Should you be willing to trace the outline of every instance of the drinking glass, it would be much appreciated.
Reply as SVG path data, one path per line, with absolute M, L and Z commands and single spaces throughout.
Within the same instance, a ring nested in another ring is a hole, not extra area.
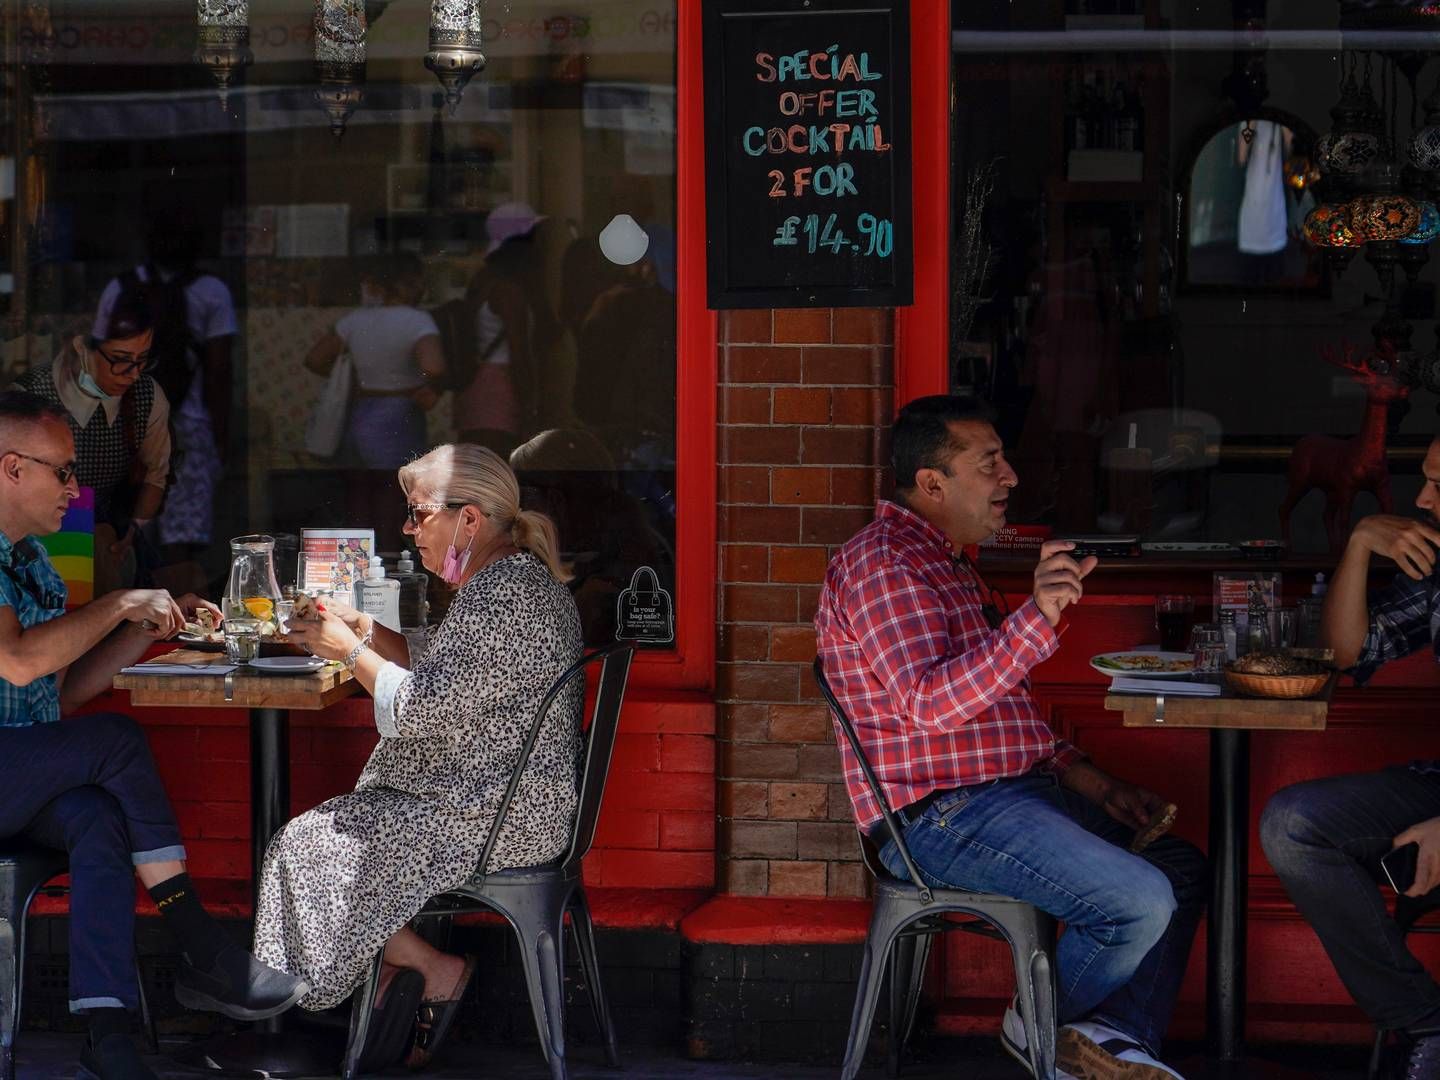
M 1217 676 L 1222 670 L 1227 657 L 1227 649 L 1223 640 L 1204 640 L 1197 643 L 1193 649 L 1194 675 L 1206 678 Z
M 277 631 L 281 634 L 288 634 L 288 623 L 293 614 L 295 602 L 293 599 L 281 599 L 275 603 L 275 612 Z
M 1156 623 L 1160 638 L 1161 651 L 1174 652 L 1184 651 L 1186 645 L 1190 619 L 1193 610 L 1194 602 L 1192 596 L 1173 594 L 1157 595 L 1155 603 Z
M 1191 628 L 1190 639 L 1190 648 L 1192 652 L 1202 644 L 1212 642 L 1224 642 L 1222 630 L 1218 623 L 1197 623 Z
M 226 617 L 224 624 L 224 637 L 227 660 L 234 664 L 247 664 L 259 655 L 260 633 L 261 620 L 247 616 L 245 617 Z

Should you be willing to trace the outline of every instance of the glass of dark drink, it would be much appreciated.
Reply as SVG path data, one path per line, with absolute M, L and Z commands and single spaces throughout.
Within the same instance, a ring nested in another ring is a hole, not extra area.
M 1187 595 L 1157 595 L 1155 604 L 1157 628 L 1159 632 L 1161 650 L 1169 652 L 1185 651 L 1189 637 L 1194 605 L 1193 598 Z

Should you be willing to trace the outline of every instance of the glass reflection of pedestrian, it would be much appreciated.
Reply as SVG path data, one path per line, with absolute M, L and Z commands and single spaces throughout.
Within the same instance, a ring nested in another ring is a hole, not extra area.
M 312 347 L 304 362 L 308 370 L 326 376 L 342 353 L 348 350 L 354 361 L 356 386 L 341 452 L 344 459 L 365 469 L 395 470 L 416 456 L 427 446 L 425 413 L 435 405 L 439 393 L 428 382 L 444 374 L 445 360 L 435 319 L 417 306 L 424 291 L 423 264 L 414 255 L 397 255 L 378 260 L 361 275 L 361 306 L 338 320 L 334 328 Z
M 35 368 L 19 380 L 16 386 L 64 409 L 75 440 L 78 483 L 94 490 L 95 506 L 94 596 L 135 584 L 140 574 L 134 551 L 138 535 L 157 514 L 164 498 L 170 465 L 169 402 L 152 375 L 154 314 L 142 293 L 122 290 L 88 337 L 78 333 L 49 366 Z
M 1249 280 L 1256 283 L 1274 279 L 1284 274 L 1283 254 L 1288 242 L 1288 218 L 1282 164 L 1292 148 L 1293 134 L 1288 127 L 1269 120 L 1252 120 L 1243 124 L 1236 146 L 1236 161 L 1245 171 L 1245 184 L 1239 212 L 1236 247 L 1246 259 Z
M 537 411 L 539 349 L 553 322 L 545 301 L 534 230 L 545 220 L 526 204 L 517 202 L 496 207 L 485 220 L 489 240 L 485 262 L 467 288 L 466 302 L 474 313 L 472 352 L 476 365 L 474 377 L 454 394 L 453 415 L 459 441 L 486 446 L 505 457 L 520 442 Z
M 676 364 L 675 307 L 675 243 L 673 231 L 657 224 L 645 227 L 645 256 L 620 270 L 621 282 L 597 297 L 584 321 L 579 341 L 574 406 L 578 417 L 596 432 L 610 451 L 629 491 L 660 506 L 664 513 L 673 513 Z
M 155 318 L 154 376 L 172 405 L 170 427 L 176 451 L 170 485 L 156 524 L 162 561 L 170 566 L 168 585 L 176 592 L 203 591 L 204 575 L 196 561 L 212 538 L 215 490 L 222 473 L 231 408 L 232 348 L 239 327 L 230 290 L 221 279 L 197 267 L 199 230 L 181 211 L 169 208 L 155 217 L 146 240 L 147 260 L 109 282 L 97 307 L 97 326 L 103 326 L 122 289 L 145 294 Z

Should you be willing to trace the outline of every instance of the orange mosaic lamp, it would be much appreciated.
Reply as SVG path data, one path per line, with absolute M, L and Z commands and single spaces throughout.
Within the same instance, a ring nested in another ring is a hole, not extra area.
M 1362 242 L 1355 234 L 1350 225 L 1349 205 L 1343 204 L 1327 204 L 1318 206 L 1310 212 L 1303 225 L 1303 231 L 1306 238 L 1313 246 L 1325 248 L 1358 248 Z
M 1347 204 L 1350 229 L 1361 242 L 1399 241 L 1412 233 L 1421 222 L 1421 205 L 1415 200 L 1398 192 L 1360 195 Z

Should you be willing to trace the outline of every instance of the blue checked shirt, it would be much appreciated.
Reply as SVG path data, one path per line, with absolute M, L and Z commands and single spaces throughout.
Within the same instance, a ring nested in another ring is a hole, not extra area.
M 1419 582 L 1399 573 L 1390 585 L 1372 596 L 1369 605 L 1370 622 L 1367 634 L 1356 662 L 1349 670 L 1357 684 L 1363 684 L 1387 661 L 1403 657 L 1429 645 L 1440 662 L 1440 570 Z M 1440 760 L 1411 762 L 1411 768 L 1428 773 L 1440 772 Z
M 1363 684 L 1386 662 L 1406 656 L 1429 644 L 1440 661 L 1440 571 L 1419 582 L 1399 573 L 1390 585 L 1371 596 L 1369 606 L 1370 624 L 1356 663 L 1348 670 L 1358 684 Z
M 50 561 L 47 553 L 36 537 L 30 536 L 16 544 L 0 531 L 0 605 L 13 608 L 22 629 L 27 629 L 64 615 L 67 592 L 63 580 Z M 60 720 L 60 706 L 56 674 L 52 673 L 21 687 L 0 678 L 0 727 L 18 727 Z

